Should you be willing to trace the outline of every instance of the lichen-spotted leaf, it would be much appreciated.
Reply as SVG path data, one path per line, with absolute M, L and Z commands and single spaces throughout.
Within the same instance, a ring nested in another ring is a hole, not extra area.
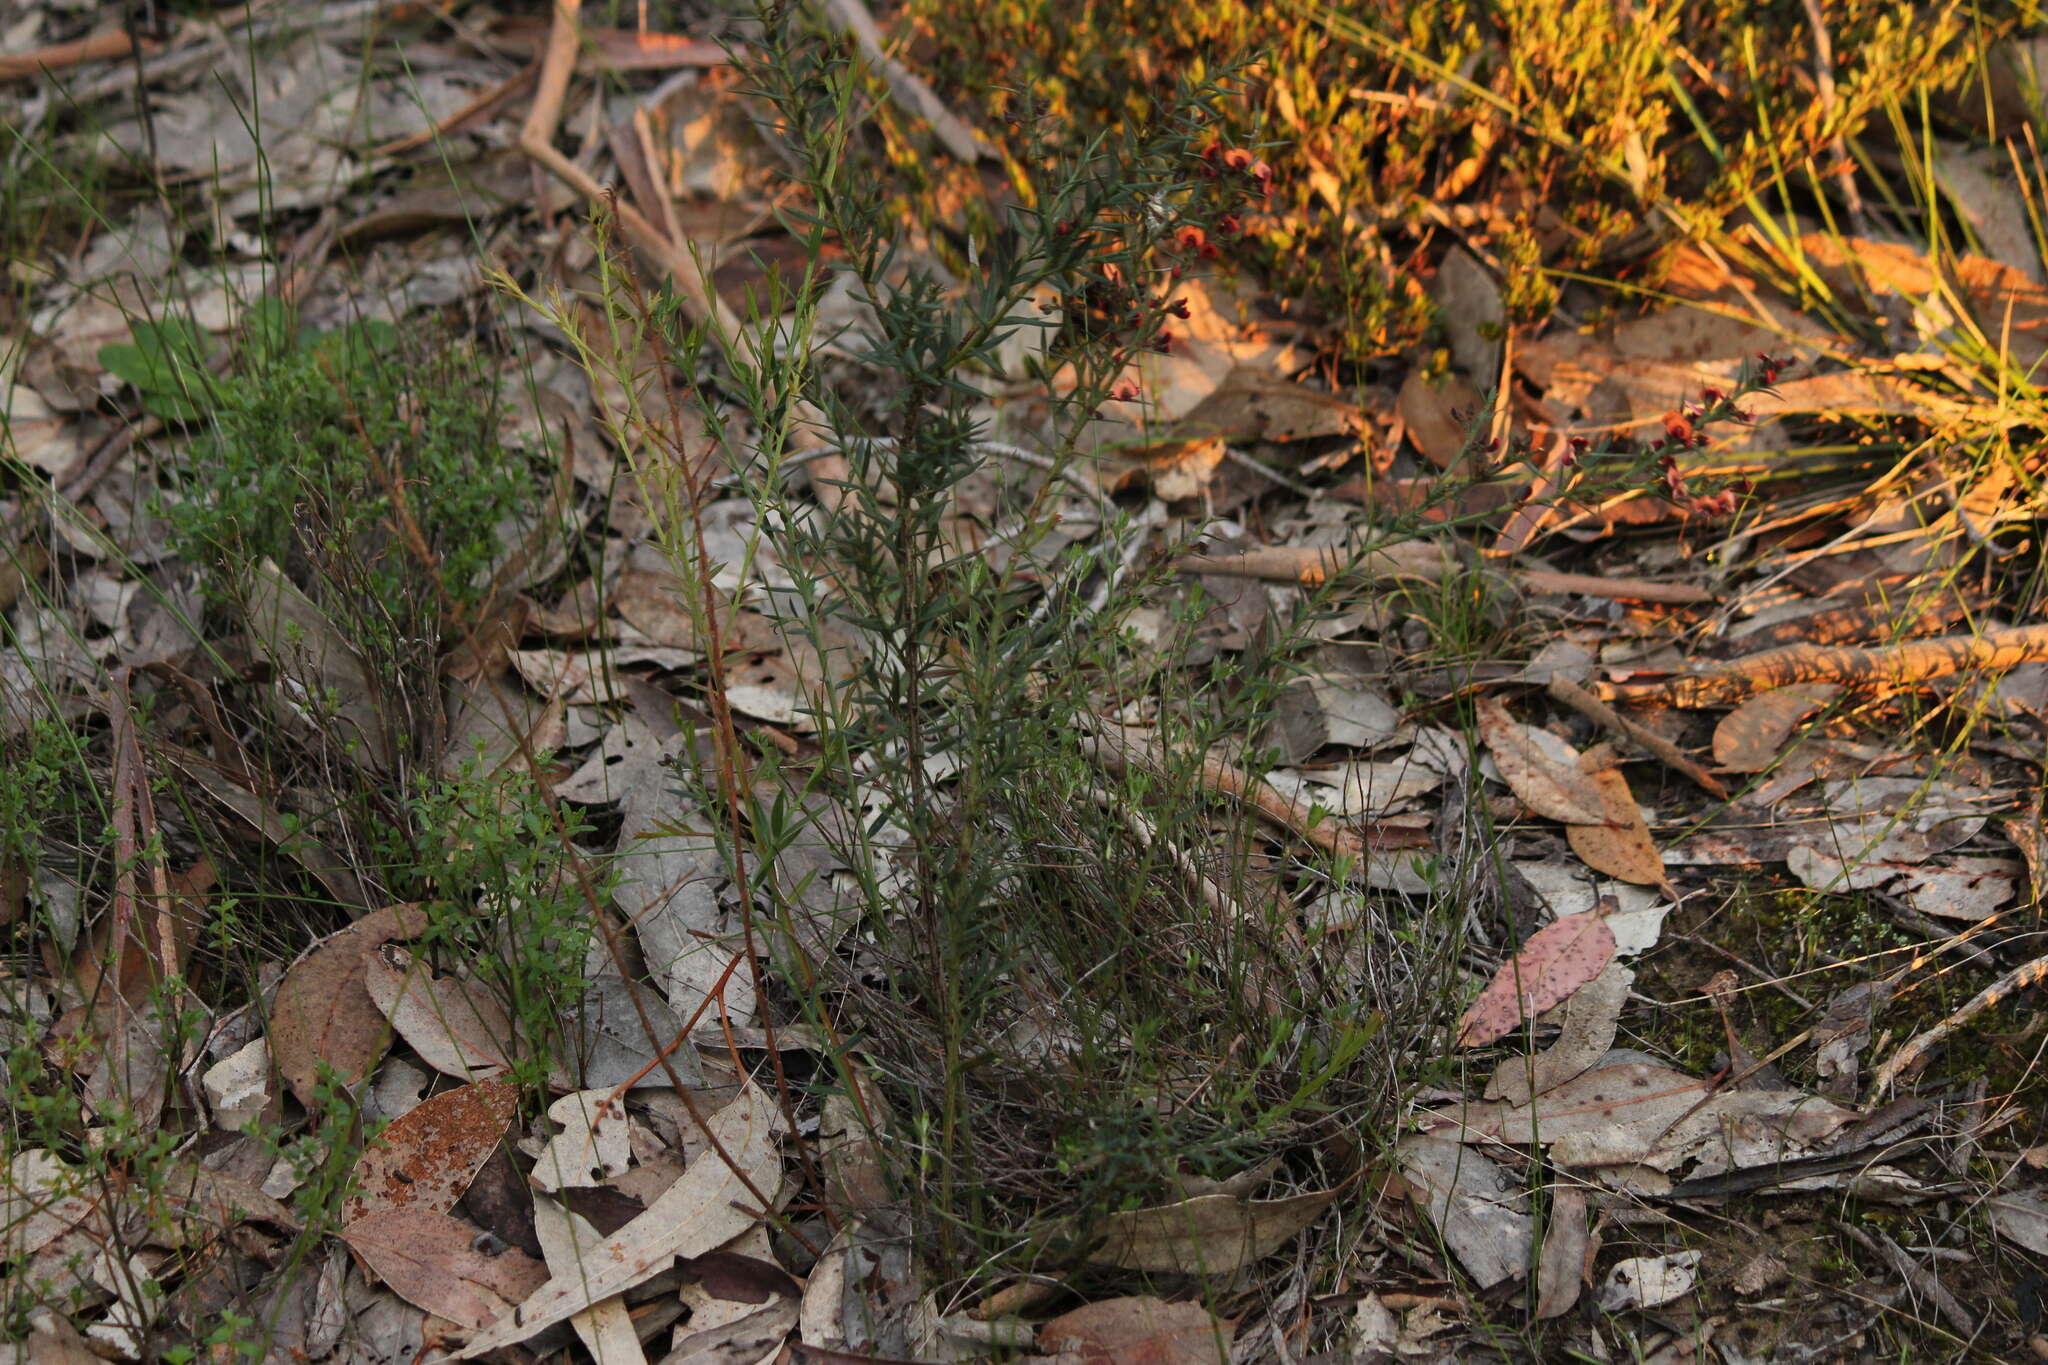
M 1600 974 L 1613 958 L 1616 939 L 1598 910 L 1561 918 L 1532 935 L 1515 956 L 1507 961 L 1461 1019 L 1458 1042 L 1461 1047 L 1481 1047 L 1506 1035 L 1527 1020 L 1559 1004 Z

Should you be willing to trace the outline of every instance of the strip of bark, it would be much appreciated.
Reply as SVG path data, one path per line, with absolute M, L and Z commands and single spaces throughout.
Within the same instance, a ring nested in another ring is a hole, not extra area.
M 1745 656 L 1702 671 L 1652 682 L 1595 684 L 1593 695 L 1606 702 L 1656 702 L 1688 708 L 1733 704 L 1753 695 L 1800 683 L 1831 682 L 1854 688 L 1912 687 L 1934 678 L 1961 672 L 2008 669 L 2024 663 L 2048 660 L 2048 625 L 2033 625 L 1870 648 L 1795 645 Z

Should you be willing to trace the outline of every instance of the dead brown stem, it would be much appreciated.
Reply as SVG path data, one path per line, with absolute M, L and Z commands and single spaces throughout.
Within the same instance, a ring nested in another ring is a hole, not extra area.
M 1635 744 L 1716 797 L 1726 799 L 1726 789 L 1708 772 L 1690 759 L 1671 741 L 1621 715 L 1576 684 L 1560 676 L 1552 678 L 1547 690 L 1552 699 L 1579 712 L 1611 732 Z

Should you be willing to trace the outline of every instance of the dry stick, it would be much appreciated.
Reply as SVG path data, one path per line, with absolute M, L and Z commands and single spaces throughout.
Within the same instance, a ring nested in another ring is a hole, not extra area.
M 1930 1300 L 1941 1314 L 1962 1337 L 1971 1339 L 1977 1332 L 1977 1321 L 1930 1270 L 1889 1237 L 1879 1233 L 1875 1235 L 1848 1222 L 1836 1221 L 1835 1226 L 1866 1249 L 1885 1258 L 1914 1291 Z
M 2027 662 L 2048 660 L 2048 625 L 2033 625 L 1870 648 L 1794 645 L 1732 660 L 1697 673 L 1647 683 L 1597 684 L 1593 694 L 1603 701 L 1650 701 L 1685 707 L 1733 704 L 1750 696 L 1797 683 L 1832 682 L 1852 686 L 1911 686 L 1931 678 L 1968 670 L 2006 669 Z
M 612 201 L 620 225 L 635 244 L 657 260 L 682 292 L 686 307 L 696 321 L 710 323 L 721 347 L 733 346 L 740 330 L 738 320 L 715 293 L 693 257 L 628 204 L 615 200 L 597 181 L 552 145 L 577 55 L 576 19 L 581 0 L 558 0 L 538 79 L 534 103 L 517 142 L 521 151 L 593 203 Z M 791 405 L 790 444 L 806 451 L 821 444 L 822 417 L 808 401 L 799 400 Z M 836 455 L 820 458 L 813 467 L 813 483 L 828 510 L 836 510 L 839 500 L 835 484 L 847 476 L 844 458 Z
M 971 127 L 948 109 L 930 86 L 883 50 L 879 29 L 861 0 L 827 0 L 822 8 L 829 22 L 851 33 L 864 56 L 883 76 L 897 100 L 924 118 L 954 157 L 972 167 L 982 157 L 987 145 Z
M 594 204 L 610 201 L 622 228 L 635 245 L 659 261 L 683 295 L 686 306 L 699 321 L 711 322 L 727 340 L 738 334 L 738 321 L 710 290 L 694 259 L 630 205 L 609 196 L 603 186 L 552 145 L 577 55 L 576 17 L 581 0 L 558 0 L 537 84 L 534 103 L 517 141 L 520 151 Z
M 392 139 L 370 150 L 373 158 L 386 158 L 400 155 L 434 143 L 459 131 L 470 123 L 489 116 L 524 92 L 538 77 L 540 63 L 536 60 L 502 83 L 480 94 L 460 108 L 421 132 Z
M 1708 772 L 1690 759 L 1671 741 L 1618 713 L 1576 684 L 1561 676 L 1554 676 L 1546 689 L 1550 698 L 1579 712 L 1609 731 L 1634 743 L 1717 798 L 1726 799 L 1728 794 L 1724 786 Z
M 1266 818 L 1296 834 L 1327 853 L 1363 864 L 1367 849 L 1364 839 L 1334 818 L 1312 819 L 1312 809 L 1287 799 L 1263 781 L 1251 779 L 1231 765 L 1205 757 L 1198 779 L 1212 790 L 1250 805 Z M 1137 765 L 1157 769 L 1159 756 L 1145 745 L 1112 733 L 1112 725 L 1098 727 L 1095 738 L 1083 738 L 1084 751 L 1098 762 L 1115 769 Z
M 1454 562 L 1444 550 L 1428 541 L 1400 541 L 1371 551 L 1355 562 L 1346 549 L 1284 546 L 1265 547 L 1230 555 L 1186 555 L 1175 566 L 1189 572 L 1296 582 L 1312 586 L 1346 573 L 1363 578 L 1415 577 L 1439 580 Z M 1528 591 L 1681 605 L 1713 602 L 1715 594 L 1692 585 L 1532 570 L 1506 570 L 1507 575 Z
M 1682 605 L 1710 603 L 1716 600 L 1715 594 L 1696 585 L 1524 569 L 1511 571 L 1513 577 L 1524 587 L 1534 592 L 1574 594 L 1596 598 Z
M 1873 1098 L 1886 1092 L 1902 1073 L 1918 1064 L 1931 1050 L 1978 1015 L 1999 1004 L 2015 993 L 2048 980 L 2048 955 L 2026 963 L 2003 975 L 1946 1018 L 1906 1042 L 1874 1073 L 1869 1092 Z
M 29 77 L 93 61 L 115 60 L 127 57 L 133 49 L 131 35 L 124 30 L 111 30 L 68 42 L 55 44 L 18 55 L 0 55 L 0 81 Z M 158 50 L 158 44 L 143 42 L 142 49 L 146 56 Z
M 1373 549 L 1362 555 L 1343 547 L 1267 547 L 1229 555 L 1188 554 L 1177 559 L 1174 566 L 1183 572 L 1294 582 L 1313 587 L 1335 577 L 1382 578 L 1413 577 L 1434 581 L 1443 577 L 1454 561 L 1442 548 L 1426 541 L 1404 541 Z

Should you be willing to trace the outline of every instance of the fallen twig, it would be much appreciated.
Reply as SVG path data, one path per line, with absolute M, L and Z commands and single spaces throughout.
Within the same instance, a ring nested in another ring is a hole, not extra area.
M 1907 686 L 1966 670 L 2006 669 L 2027 662 L 2048 660 L 2048 625 L 2034 625 L 1871 648 L 1795 645 L 1738 658 L 1697 673 L 1642 683 L 1599 683 L 1592 691 L 1601 701 L 1655 701 L 1686 708 L 1730 704 L 1756 694 L 1798 683 L 1831 682 L 1854 687 Z
M 1344 547 L 1271 546 L 1225 555 L 1190 554 L 1177 561 L 1177 567 L 1189 572 L 1293 582 L 1312 586 L 1340 576 L 1368 579 L 1410 577 L 1438 581 L 1456 561 L 1444 548 L 1425 540 L 1396 542 L 1361 554 Z M 1694 604 L 1715 601 L 1714 594 L 1693 585 L 1545 571 L 1500 569 L 1510 579 L 1529 592 L 1568 593 L 1601 598 L 1675 604 Z
M 1213 791 L 1247 803 L 1270 821 L 1291 831 L 1324 852 L 1362 864 L 1368 848 L 1365 839 L 1334 816 L 1315 817 L 1310 807 L 1287 799 L 1265 782 L 1249 777 L 1233 766 L 1214 759 L 1204 758 L 1197 780 Z M 1137 764 L 1156 769 L 1160 757 L 1147 746 L 1113 732 L 1117 727 L 1105 725 L 1096 728 L 1095 738 L 1082 741 L 1090 756 L 1115 770 Z
M 1874 1073 L 1869 1092 L 1873 1097 L 1883 1094 L 1894 1084 L 1900 1075 L 1918 1065 L 1930 1051 L 1978 1015 L 1996 1006 L 2017 992 L 2048 980 L 2048 955 L 2023 964 L 2000 977 L 1951 1014 L 1906 1042 Z
M 987 143 L 968 125 L 948 109 L 929 85 L 884 50 L 879 29 L 861 0 L 827 0 L 822 8 L 829 21 L 852 34 L 864 57 L 883 75 L 896 99 L 927 121 L 934 133 L 955 158 L 971 166 L 987 152 Z
M 51 45 L 25 53 L 13 55 L 0 54 L 0 80 L 23 79 L 47 72 L 53 73 L 73 66 L 96 61 L 118 60 L 129 56 L 135 45 L 129 33 L 124 30 L 109 30 L 68 42 Z M 158 51 L 158 45 L 144 41 L 141 46 L 145 55 Z
M 1714 593 L 1695 585 L 1638 579 L 1562 573 L 1540 570 L 1514 570 L 1511 575 L 1525 588 L 1534 592 L 1566 593 L 1597 598 L 1671 604 L 1699 604 L 1716 601 Z
M 1611 732 L 1632 742 L 1716 797 L 1725 799 L 1728 794 L 1724 786 L 1706 770 L 1687 757 L 1672 741 L 1621 715 L 1576 684 L 1561 676 L 1554 676 L 1546 689 L 1551 698 L 1579 712 Z
M 737 320 L 710 288 L 706 277 L 690 254 L 630 205 L 609 194 L 591 175 L 554 147 L 552 142 L 579 50 L 576 22 L 581 0 L 557 0 L 537 85 L 535 100 L 517 142 L 519 150 L 593 203 L 610 203 L 622 228 L 635 245 L 659 261 L 676 285 L 693 320 L 713 322 L 725 339 L 736 337 L 740 329 Z
M 1955 1330 L 1965 1338 L 1973 1337 L 1977 1330 L 1976 1320 L 1930 1270 L 1902 1248 L 1897 1242 L 1881 1233 L 1874 1234 L 1850 1223 L 1837 1220 L 1835 1226 L 1857 1243 L 1887 1260 L 1914 1293 L 1930 1301 Z
M 440 141 L 476 121 L 490 116 L 505 104 L 523 94 L 536 80 L 541 65 L 535 60 L 506 80 L 481 93 L 461 107 L 422 131 L 392 139 L 372 149 L 370 154 L 374 159 L 397 156 Z
M 1311 587 L 1341 576 L 1361 579 L 1402 578 L 1441 579 L 1455 561 L 1443 548 L 1427 541 L 1402 541 L 1362 553 L 1345 547 L 1273 546 L 1227 555 L 1187 554 L 1176 560 L 1175 567 L 1185 572 L 1295 582 Z

